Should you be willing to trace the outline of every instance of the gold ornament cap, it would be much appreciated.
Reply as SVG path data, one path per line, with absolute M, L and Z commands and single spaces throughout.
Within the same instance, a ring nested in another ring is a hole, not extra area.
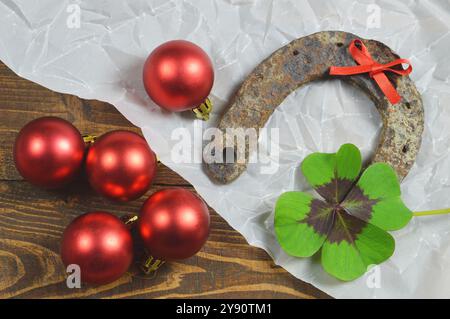
M 192 110 L 198 119 L 200 119 L 204 121 L 208 120 L 213 107 L 213 105 L 210 99 L 208 97 L 204 102 Z
M 152 256 L 148 256 L 145 260 L 141 266 L 141 268 L 144 273 L 144 274 L 148 275 L 155 272 L 157 270 L 165 263 L 165 261 L 161 259 L 158 259 Z

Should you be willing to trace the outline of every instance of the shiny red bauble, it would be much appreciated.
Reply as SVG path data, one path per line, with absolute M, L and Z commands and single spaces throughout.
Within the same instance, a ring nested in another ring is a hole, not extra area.
M 133 132 L 122 130 L 117 130 L 105 134 L 96 139 L 89 149 L 86 158 L 86 171 L 89 182 L 95 191 L 110 199 L 123 202 L 136 199 L 143 195 L 150 187 L 156 171 L 156 159 L 155 155 L 143 137 Z
M 211 61 L 206 53 L 198 46 L 188 41 L 180 40 L 176 40 L 167 42 L 159 46 L 150 54 L 145 63 L 143 73 L 143 79 L 145 88 L 148 94 L 155 103 L 161 107 L 170 111 L 178 112 L 195 108 L 205 101 L 209 94 L 213 85 L 214 79 L 214 73 Z
M 131 234 L 129 229 L 118 217 L 106 212 L 91 212 L 80 216 L 73 220 L 65 230 L 63 236 L 61 246 L 61 255 L 63 263 L 67 266 L 74 263 L 80 267 L 81 279 L 84 282 L 94 284 L 106 284 L 114 281 L 123 275 L 127 270 L 131 264 L 133 259 L 133 243 Z
M 82 165 L 85 148 L 85 144 L 78 130 L 69 122 L 60 118 L 54 117 L 41 117 L 30 122 L 21 129 L 16 139 L 14 149 L 14 156 L 15 166 L 24 179 L 33 184 L 46 188 L 58 188 L 70 182 L 78 173 Z
M 137 228 L 144 245 L 152 256 L 164 260 L 175 260 L 184 259 L 192 256 L 200 250 L 206 241 L 209 234 L 210 218 L 208 208 L 202 199 L 195 194 L 188 190 L 179 188 L 168 188 L 156 192 L 149 197 L 144 204 L 141 209 Z

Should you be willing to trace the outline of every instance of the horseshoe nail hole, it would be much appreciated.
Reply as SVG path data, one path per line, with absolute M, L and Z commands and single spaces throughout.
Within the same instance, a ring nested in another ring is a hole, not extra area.
M 336 42 L 337 47 L 342 47 L 343 45 L 343 43 L 342 42 L 338 42 L 337 44 Z
M 299 51 L 297 50 L 295 50 L 291 53 L 295 56 L 297 56 L 299 53 Z
M 223 163 L 234 163 L 236 160 L 236 153 L 234 147 L 227 147 L 223 149 Z
M 407 144 L 403 146 L 402 151 L 403 153 L 407 153 L 409 151 L 409 147 Z
M 407 109 L 411 109 L 411 106 L 410 102 L 406 102 L 405 105 L 405 106 Z

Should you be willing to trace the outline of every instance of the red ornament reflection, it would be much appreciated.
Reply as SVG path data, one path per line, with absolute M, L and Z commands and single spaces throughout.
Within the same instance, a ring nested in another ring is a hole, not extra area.
M 151 195 L 146 201 L 141 209 L 140 216 L 138 222 L 138 231 L 146 247 L 152 256 L 166 260 L 175 260 L 184 259 L 192 256 L 200 250 L 208 238 L 209 232 L 210 218 L 208 208 L 201 198 L 188 190 L 179 188 L 170 188 L 158 191 Z
M 42 187 L 49 188 L 57 188 L 62 186 L 73 180 L 81 168 L 85 149 L 85 144 L 78 130 L 69 122 L 60 118 L 52 117 L 43 117 L 30 122 L 21 129 L 16 139 L 14 149 L 14 159 L 16 167 L 20 174 L 29 182 Z
M 206 53 L 198 46 L 188 41 L 180 40 L 176 40 L 167 42 L 159 46 L 150 54 L 145 63 L 143 73 L 143 79 L 145 88 L 148 94 L 157 105 L 170 111 L 178 112 L 195 108 L 205 101 L 209 94 L 213 85 L 214 79 L 214 73 L 211 61 Z
M 133 247 L 131 234 L 127 226 L 117 217 L 107 212 L 91 212 L 80 216 L 73 220 L 71 224 L 65 229 L 62 240 L 61 247 L 61 257 L 65 265 L 75 264 L 80 267 L 82 281 L 94 284 L 106 284 L 114 281 L 123 275 L 127 270 L 131 264 L 133 257 Z
M 107 133 L 103 135 L 95 141 L 88 151 L 86 162 L 86 170 L 89 181 L 93 188 L 99 193 L 111 199 L 119 201 L 129 201 L 140 197 L 148 190 L 154 177 L 156 170 L 156 159 L 154 154 L 143 137 L 130 131 L 118 130 Z

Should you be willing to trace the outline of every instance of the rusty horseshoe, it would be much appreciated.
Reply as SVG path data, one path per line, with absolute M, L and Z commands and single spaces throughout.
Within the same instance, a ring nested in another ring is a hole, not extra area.
M 241 85 L 218 124 L 218 129 L 222 130 L 224 141 L 227 137 L 226 128 L 255 128 L 257 132 L 263 127 L 275 109 L 288 95 L 301 86 L 316 80 L 332 79 L 328 72 L 331 66 L 345 66 L 357 64 L 348 53 L 347 49 L 351 41 L 359 37 L 350 33 L 338 31 L 323 31 L 297 39 L 279 49 L 257 66 Z M 383 126 L 376 151 L 372 161 L 389 163 L 395 170 L 400 180 L 406 176 L 414 163 L 421 144 L 424 121 L 424 111 L 421 96 L 410 77 L 386 73 L 388 77 L 402 98 L 398 104 L 392 105 L 371 78 L 366 74 L 347 76 L 340 78 L 363 90 L 374 103 L 382 118 Z M 214 162 L 211 158 L 218 149 L 211 153 L 205 152 L 204 161 L 206 171 L 213 180 L 225 184 L 235 180 L 246 169 L 250 154 L 246 139 L 246 148 L 234 148 L 235 158 L 242 154 L 246 161 L 240 162 L 224 163 Z M 389 47 L 378 41 L 361 39 L 374 59 L 380 63 L 386 63 L 399 58 Z

